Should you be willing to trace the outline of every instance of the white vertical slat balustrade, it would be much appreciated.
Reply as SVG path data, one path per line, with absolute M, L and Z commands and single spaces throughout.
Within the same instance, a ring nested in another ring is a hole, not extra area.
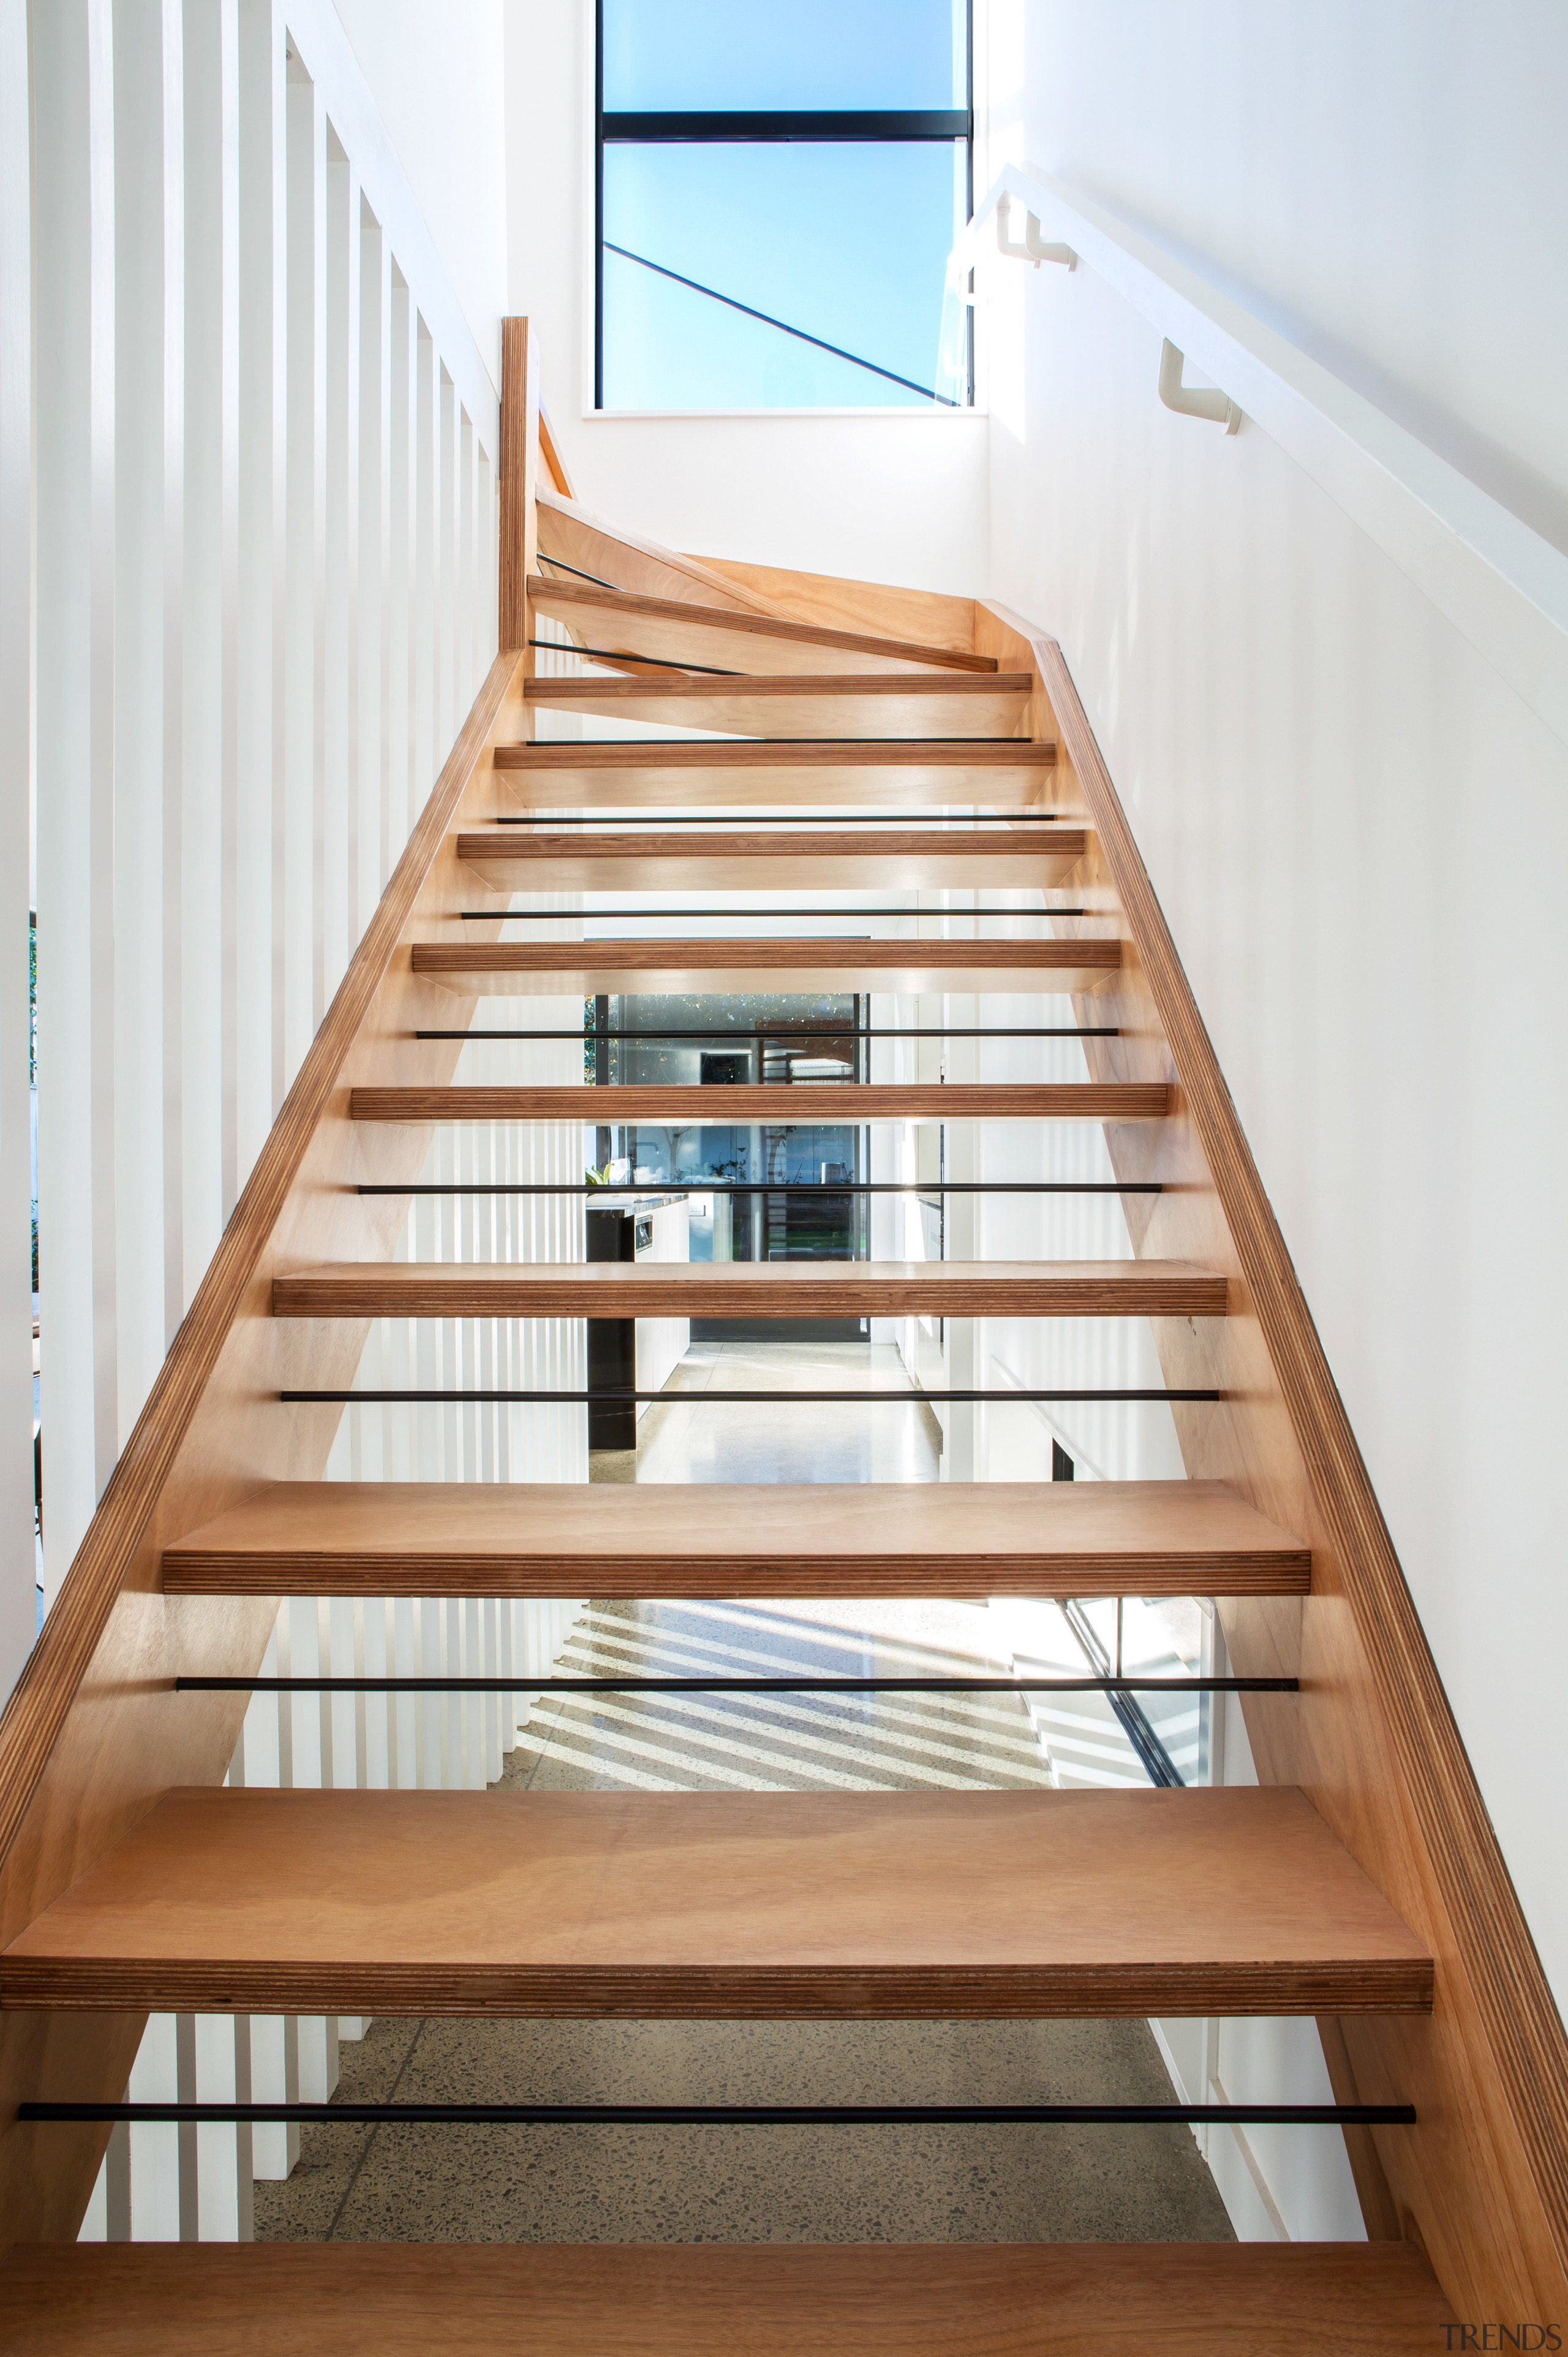
M 35 1631 L 29 1293 L 19 1241 L 32 1153 L 22 1005 L 21 918 L 38 908 L 45 1594 L 58 1590 L 132 1425 L 496 646 L 497 396 L 328 0 L 0 0 L 0 1235 L 13 1238 L 0 1275 L 0 1692 L 9 1692 Z M 403 1786 L 492 1781 L 577 1607 L 571 1602 L 291 1598 L 280 1614 L 266 1672 L 504 1675 L 516 1686 L 501 1698 L 257 1697 L 231 1770 L 236 1784 Z M 116 2128 L 84 2234 L 229 2239 L 250 2233 L 252 2181 L 293 2167 L 297 2130 Z M 585 1479 L 582 1410 L 451 1404 L 349 1412 L 329 1469 L 349 1479 Z M 136 2095 L 214 2100 L 328 2095 L 357 2020 L 156 2016 L 132 2074 Z M 568 1323 L 377 1321 L 360 1380 L 372 1385 L 581 1386 L 584 1333 Z M 401 1250 L 479 1258 L 581 1257 L 581 1214 L 562 1206 L 474 1196 L 418 1203 Z M 576 1135 L 499 1127 L 438 1136 L 430 1174 L 485 1180 L 575 1177 Z M 479 1051 L 496 1077 L 573 1078 L 570 1048 Z M 575 1019 L 575 1003 L 537 1002 L 541 1024 Z
M 31 868 L 33 406 L 32 402 L 32 218 L 27 10 L 26 0 L 0 0 L 0 824 L 8 855 L 0 861 L 0 1233 L 11 1241 L 0 1262 L 0 1693 L 9 1693 L 30 1649 L 36 1626 L 33 1511 L 30 1240 L 32 1178 L 29 985 L 25 938 L 33 891 Z

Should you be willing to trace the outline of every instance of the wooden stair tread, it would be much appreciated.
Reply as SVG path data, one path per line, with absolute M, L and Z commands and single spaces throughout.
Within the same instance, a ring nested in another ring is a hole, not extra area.
M 634 838 L 625 833 L 496 825 L 458 834 L 457 856 L 499 889 L 811 889 L 863 885 L 891 890 L 950 885 L 1038 886 L 1057 882 L 1083 857 L 1089 836 L 1082 827 L 907 829 L 893 828 L 639 832 Z
M 163 1549 L 162 1579 L 166 1593 L 560 1594 L 715 1596 L 919 1594 L 1301 1593 L 1310 1587 L 1311 1551 L 1219 1482 L 735 1484 L 537 1484 L 326 1481 L 275 1483 Z
M 168 1792 L 0 1954 L 3 2007 L 668 2017 L 907 2017 L 1423 2011 L 1432 2004 L 1432 1958 L 1299 1791 L 1278 1787 L 1123 1791 L 591 1792 L 182 1788 Z
M 467 994 L 618 991 L 653 976 L 666 992 L 843 989 L 848 974 L 874 974 L 884 990 L 994 993 L 1045 990 L 1064 995 L 1090 989 L 1121 968 L 1121 943 L 1112 938 L 986 940 L 854 937 L 751 937 L 423 942 L 412 947 L 413 973 Z
M 513 2347 L 529 2357 L 1433 2357 L 1455 2320 L 1423 2255 L 1409 2243 L 756 2245 L 323 2243 L 37 2244 L 10 2250 L 0 2288 L 0 2338 L 38 2356 L 247 2357 L 260 2345 L 296 2357 L 490 2357 Z
M 581 582 L 564 582 L 535 574 L 526 586 L 532 610 L 559 620 L 591 645 L 638 657 L 717 666 L 746 673 L 833 671 L 842 673 L 908 669 L 993 676 L 1000 668 L 993 657 L 797 622 L 766 615 L 687 603 Z
M 718 678 L 686 675 L 529 679 L 524 694 L 531 711 L 554 710 L 762 737 L 863 737 L 1006 738 L 1015 737 L 1029 714 L 1033 683 L 1029 673 L 925 675 L 908 672 L 878 675 L 820 672 L 811 674 L 763 674 Z
M 273 1287 L 274 1315 L 284 1317 L 434 1317 L 762 1318 L 886 1316 L 1123 1316 L 1223 1317 L 1228 1304 L 1224 1274 L 1155 1261 L 1061 1263 L 862 1262 L 845 1260 L 756 1263 L 328 1263 L 275 1275 Z
M 557 807 L 663 806 L 826 803 L 972 803 L 1022 808 L 1036 803 L 1051 779 L 1057 758 L 1055 744 L 1011 738 L 909 741 L 865 738 L 727 743 L 711 738 L 517 743 L 497 747 L 493 764 L 515 791 Z
M 631 1121 L 725 1124 L 735 1121 L 835 1122 L 921 1118 L 1144 1120 L 1165 1118 L 1170 1105 L 1166 1082 L 931 1083 L 825 1082 L 714 1084 L 618 1083 L 609 1091 L 588 1084 L 453 1084 L 427 1087 L 360 1087 L 350 1092 L 351 1118 L 365 1121 L 539 1120 Z

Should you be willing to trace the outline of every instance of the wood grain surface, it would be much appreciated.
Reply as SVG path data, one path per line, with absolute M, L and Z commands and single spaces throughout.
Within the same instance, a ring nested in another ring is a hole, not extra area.
M 1059 1263 L 845 1261 L 755 1263 L 412 1263 L 320 1264 L 274 1275 L 273 1313 L 281 1318 L 462 1317 L 765 1318 L 881 1316 L 1115 1316 L 1224 1317 L 1228 1299 L 1225 1276 L 1188 1265 L 1148 1261 Z
M 1027 889 L 1055 883 L 1084 856 L 1084 830 L 1067 826 L 1035 829 L 1026 839 L 1001 828 L 901 829 L 894 827 L 703 832 L 693 829 L 621 833 L 498 825 L 460 834 L 458 856 L 501 890 L 815 889 L 863 885 L 888 891 L 949 885 Z
M 712 556 L 687 559 L 701 565 L 733 595 L 757 601 L 764 610 L 810 624 L 906 639 L 963 651 L 976 651 L 977 607 L 973 599 L 892 585 L 854 580 Z
M 621 529 L 593 513 L 575 498 L 567 499 L 542 483 L 537 500 L 539 548 L 542 560 L 558 559 L 583 574 L 636 593 L 690 602 L 708 608 L 732 608 L 768 615 L 783 610 L 702 559 L 686 556 Z
M 402 1481 L 275 1483 L 164 1548 L 165 1592 L 697 1596 L 1016 1595 L 1300 1593 L 1310 1584 L 1310 1551 L 1217 1482 L 687 1484 L 428 1483 Z
M 1331 2027 L 1325 2051 L 1340 2099 L 1386 2100 L 1395 2087 L 1422 2112 L 1412 2132 L 1360 2131 L 1348 2140 L 1370 2232 L 1416 2236 L 1463 2315 L 1560 2317 L 1568 2307 L 1568 2041 L 1292 1263 L 1152 885 L 1058 647 L 992 608 L 983 642 L 1008 664 L 1032 659 L 1041 676 L 1035 726 L 1062 744 L 1061 806 L 1090 813 L 1095 830 L 1073 897 L 1105 912 L 1062 928 L 1124 934 L 1120 974 L 1078 1006 L 1080 1020 L 1120 1022 L 1122 1037 L 1087 1047 L 1097 1077 L 1179 1081 L 1179 1113 L 1156 1130 L 1107 1129 L 1118 1176 L 1164 1180 L 1165 1194 L 1128 1207 L 1139 1251 L 1198 1254 L 1232 1275 L 1232 1318 L 1198 1333 L 1170 1321 L 1155 1328 L 1163 1367 L 1171 1383 L 1219 1383 L 1227 1394 L 1220 1411 L 1175 1411 L 1188 1471 L 1225 1480 L 1313 1545 L 1314 1594 L 1301 1605 L 1234 1599 L 1221 1607 L 1233 1665 L 1243 1674 L 1300 1673 L 1299 1708 L 1249 1696 L 1244 1706 L 1260 1776 L 1305 1785 L 1336 1829 L 1437 1955 L 1438 2009 L 1423 2029 L 1359 2018 Z
M 1031 684 L 1027 674 L 929 675 L 909 672 L 885 675 L 820 673 L 788 675 L 769 673 L 719 679 L 680 673 L 608 679 L 599 676 L 529 681 L 529 709 L 570 712 L 619 723 L 639 721 L 768 738 L 1006 738 L 1015 734 L 1027 711 Z
M 542 398 L 539 404 L 538 438 L 542 468 L 555 490 L 567 500 L 575 500 L 575 492 Z
M 0 2007 L 326 2012 L 584 2014 L 658 2018 L 936 2018 L 1426 2009 L 1432 1999 L 1432 1960 L 1303 1795 L 1289 1789 L 682 1793 L 197 1789 L 172 1791 L 0 1954 Z
M 1457 2324 L 1421 2255 L 1410 2244 L 1202 2244 L 778 2245 L 374 2244 L 139 2244 L 27 2247 L 12 2253 L 0 2285 L 0 2341 L 34 2357 L 252 2357 L 260 2345 L 299 2357 L 490 2357 L 516 2349 L 520 2357 L 1431 2357 L 1459 2341 Z
M 499 418 L 498 486 L 499 645 L 521 656 L 525 674 L 535 669 L 527 617 L 526 583 L 537 571 L 536 498 L 541 451 L 540 360 L 537 332 L 528 317 L 508 317 L 501 321 L 502 382 Z
M 532 612 L 565 622 L 585 640 L 597 647 L 678 663 L 686 662 L 747 674 L 831 671 L 839 674 L 909 670 L 993 674 L 999 669 L 994 658 L 912 641 L 800 623 L 773 617 L 711 608 L 535 575 L 528 586 Z
M 679 1122 L 760 1121 L 836 1122 L 921 1117 L 1058 1119 L 1136 1121 L 1161 1119 L 1168 1110 L 1169 1092 L 1160 1083 L 1139 1086 L 1089 1083 L 909 1083 L 795 1082 L 704 1086 L 623 1083 L 607 1090 L 570 1083 L 555 1087 L 467 1083 L 424 1089 L 370 1088 L 356 1091 L 350 1100 L 352 1119 L 368 1122 L 564 1119 Z
M 874 974 L 880 989 L 907 991 L 1069 992 L 1088 988 L 1116 969 L 1120 953 L 1117 943 L 1092 942 L 883 939 L 825 935 L 802 938 L 738 937 L 575 941 L 439 941 L 415 945 L 414 972 L 471 996 L 619 992 L 654 976 L 663 992 L 764 991 L 842 993 L 849 977 Z
M 495 766 L 521 802 L 578 808 L 796 805 L 815 803 L 1026 807 L 1036 802 L 1055 762 L 1055 746 L 1013 738 L 937 742 L 861 740 L 779 743 L 668 739 L 536 742 L 500 749 Z

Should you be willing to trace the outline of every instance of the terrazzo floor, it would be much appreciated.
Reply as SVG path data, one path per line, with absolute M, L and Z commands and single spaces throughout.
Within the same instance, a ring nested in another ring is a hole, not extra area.
M 257 2240 L 837 2242 L 1232 2239 L 1227 2214 L 1192 2136 L 1183 2127 L 307 2127 L 290 2179 L 255 2184 Z M 1146 2024 L 1134 2021 L 891 2023 L 550 2021 L 376 2020 L 360 2041 L 343 2043 L 340 2098 L 365 2101 L 893 2102 L 1170 2101 L 1171 2086 Z M 1048 1770 L 1022 1705 L 1012 1697 L 624 1696 L 542 1703 L 520 1732 L 502 1785 L 562 1790 L 1020 1788 L 1048 1783 Z M 560 1657 L 564 1672 L 919 1674 L 993 1669 L 985 1608 L 956 1602 L 638 1603 L 593 1603 Z M 777 1480 L 937 1478 L 929 1408 L 705 1408 L 679 1400 L 649 1412 L 635 1452 L 595 1464 L 595 1479 Z M 699 1344 L 676 1377 L 682 1394 L 750 1383 L 887 1382 L 889 1372 L 865 1344 Z

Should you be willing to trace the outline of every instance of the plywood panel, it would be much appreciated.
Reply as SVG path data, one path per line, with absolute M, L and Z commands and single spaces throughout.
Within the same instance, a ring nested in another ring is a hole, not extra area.
M 594 584 L 534 576 L 528 587 L 532 614 L 557 620 L 571 630 L 579 641 L 605 651 L 744 673 L 839 673 L 940 670 L 984 674 L 997 672 L 995 659 L 905 640 L 820 627 L 601 587 Z
M 564 889 L 666 891 L 678 889 L 820 890 L 865 885 L 885 891 L 969 885 L 1013 889 L 1047 886 L 1058 880 L 1081 859 L 1088 841 L 1082 828 L 1036 828 L 1026 841 L 1002 828 L 763 830 L 711 832 L 693 829 L 620 833 L 495 826 L 462 834 L 457 855 L 498 889 L 508 892 Z
M 1087 988 L 1115 969 L 1120 954 L 1117 943 L 1041 941 L 931 941 L 822 936 L 803 939 L 752 938 L 522 942 L 440 942 L 416 946 L 414 971 L 469 995 L 528 995 L 626 990 L 656 978 L 660 989 L 673 993 L 724 991 L 843 992 L 857 976 L 875 976 L 880 989 L 911 991 L 1065 992 Z
M 814 803 L 1023 807 L 1036 801 L 1054 764 L 1055 747 L 1017 738 L 913 743 L 866 739 L 788 745 L 668 738 L 587 743 L 566 741 L 517 745 L 498 757 L 497 770 L 522 802 L 551 808 L 759 806 Z
M 924 2018 L 1425 2009 L 1433 1972 L 1421 1946 L 1301 1794 L 1287 1790 L 818 1793 L 266 1791 L 199 1788 L 172 1792 L 0 1955 L 0 2003 L 6 2007 L 436 2013 L 621 2014 L 638 2017 Z
M 601 1091 L 589 1084 L 546 1087 L 467 1084 L 422 1089 L 358 1089 L 350 1100 L 352 1118 L 369 1123 L 475 1119 L 662 1121 L 684 1125 L 704 1121 L 837 1122 L 943 1116 L 950 1120 L 982 1118 L 1154 1120 L 1165 1116 L 1170 1098 L 1162 1083 L 1135 1086 L 1087 1083 L 952 1084 L 798 1082 L 784 1084 L 727 1084 L 725 1088 L 629 1082 Z
M 635 721 L 731 733 L 768 739 L 861 737 L 1004 738 L 1015 733 L 1027 710 L 1030 684 L 1027 674 L 933 676 L 912 673 L 838 676 L 821 672 L 793 676 L 766 675 L 719 680 L 679 674 L 607 680 L 600 677 L 530 681 L 527 692 L 530 709 L 573 712 L 618 723 Z
M 913 639 L 962 651 L 975 651 L 977 606 L 973 600 L 936 592 L 768 566 L 721 557 L 689 558 L 703 566 L 712 579 L 721 582 L 735 595 L 757 601 L 768 610 L 809 623 Z
M 379 1316 L 768 1318 L 881 1316 L 1115 1316 L 1224 1317 L 1228 1292 L 1225 1276 L 1187 1265 L 1141 1260 L 1128 1262 L 1018 1263 L 801 1261 L 761 1263 L 378 1263 L 319 1265 L 275 1275 L 272 1287 L 274 1317 L 361 1319 Z
M 918 2246 L 338 2244 L 107 2244 L 14 2251 L 0 2286 L 0 2338 L 37 2357 L 252 2357 L 263 2343 L 299 2357 L 488 2357 L 514 2347 L 532 2357 L 1427 2357 L 1458 2342 L 1458 2326 L 1420 2255 L 1410 2245 L 1127 2244 Z
M 680 554 L 614 526 L 585 508 L 580 501 L 541 484 L 537 502 L 540 558 L 555 559 L 602 583 L 639 593 L 689 601 L 701 606 L 763 613 L 774 611 L 769 600 L 734 582 L 703 561 Z
M 1218 1483 L 620 1484 L 276 1483 L 163 1550 L 165 1592 L 756 1596 L 1155 1593 L 1304 1592 L 1310 1579 L 1310 1551 Z

